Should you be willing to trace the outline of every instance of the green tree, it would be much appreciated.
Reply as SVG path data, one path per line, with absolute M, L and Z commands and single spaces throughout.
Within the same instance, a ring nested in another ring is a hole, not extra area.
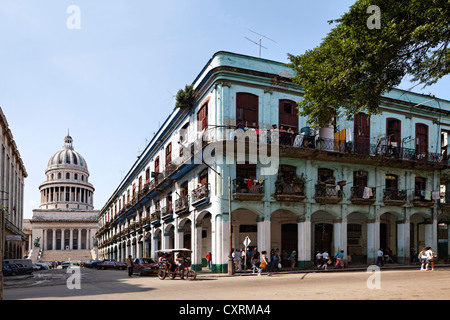
M 355 114 L 364 110 L 368 115 L 379 113 L 380 99 L 382 95 L 398 86 L 406 75 L 411 76 L 413 82 L 426 86 L 431 85 L 450 72 L 450 0 L 358 0 L 341 18 L 329 22 L 336 24 L 319 46 L 298 56 L 289 54 L 289 66 L 297 72 L 293 81 L 301 85 L 304 91 L 304 98 L 299 104 L 299 114 L 308 118 L 308 123 L 321 126 L 328 124 L 335 116 L 344 116 L 351 119 Z M 380 28 L 373 28 L 372 20 L 376 18 L 368 8 L 374 5 L 381 11 Z

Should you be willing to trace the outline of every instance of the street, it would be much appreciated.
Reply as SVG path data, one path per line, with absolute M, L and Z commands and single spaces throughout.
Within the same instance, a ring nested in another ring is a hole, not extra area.
M 356 271 L 348 272 L 318 272 L 276 273 L 271 277 L 264 275 L 259 277 L 253 274 L 230 276 L 202 273 L 193 281 L 177 279 L 173 280 L 167 279 L 161 280 L 156 276 L 141 277 L 137 276 L 128 277 L 126 271 L 100 270 L 81 268 L 78 280 L 79 289 L 73 288 L 75 281 L 67 286 L 67 278 L 72 275 L 63 270 L 53 270 L 37 273 L 34 278 L 15 280 L 6 278 L 5 287 L 5 300 L 33 300 L 37 299 L 50 300 L 240 300 L 382 300 L 426 300 L 431 299 L 446 300 L 450 299 L 450 268 L 438 268 L 434 271 L 421 271 L 417 269 L 391 270 L 383 270 L 378 273 L 372 273 Z

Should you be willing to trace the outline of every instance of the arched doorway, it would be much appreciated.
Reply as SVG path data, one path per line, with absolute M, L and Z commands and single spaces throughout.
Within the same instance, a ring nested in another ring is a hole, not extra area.
M 397 229 L 396 223 L 398 218 L 393 214 L 389 213 L 383 213 L 380 218 L 380 247 L 383 251 L 390 250 L 391 255 L 396 255 L 397 247 L 396 239 Z
M 438 217 L 437 243 L 438 247 L 434 250 L 438 252 L 437 253 L 439 259 L 448 259 L 450 255 L 449 254 L 449 243 L 450 235 L 449 230 L 450 218 L 448 214 L 441 214 Z
M 206 211 L 199 214 L 197 220 L 197 224 L 201 226 L 201 234 L 199 239 L 197 240 L 201 242 L 201 247 L 200 260 L 203 267 L 207 267 L 206 254 L 210 251 L 212 251 L 212 226 L 211 222 L 212 216 L 210 212 Z
M 318 251 L 322 253 L 326 250 L 330 255 L 330 256 L 334 255 L 333 246 L 333 216 L 325 211 L 320 211 L 315 213 L 311 216 L 313 236 L 314 242 L 311 259 L 313 259 L 317 252 Z
M 271 249 L 278 249 L 281 260 L 283 266 L 286 267 L 290 265 L 288 260 L 289 254 L 293 251 L 298 252 L 298 224 L 297 222 L 298 216 L 292 212 L 287 210 L 278 210 L 271 214 Z
M 350 262 L 354 264 L 366 263 L 367 259 L 367 246 L 364 241 L 367 237 L 366 215 L 362 213 L 358 212 L 353 212 L 347 216 L 347 253 L 351 258 Z
M 186 218 L 187 219 L 182 220 L 179 225 L 179 228 L 182 232 L 182 242 L 180 243 L 182 248 L 191 249 L 192 249 L 192 242 L 191 229 L 192 227 L 191 220 Z
M 175 228 L 173 224 L 170 224 L 166 226 L 165 231 L 165 236 L 166 242 L 165 247 L 168 249 L 174 249 L 175 247 L 175 236 L 174 238 L 175 232 Z

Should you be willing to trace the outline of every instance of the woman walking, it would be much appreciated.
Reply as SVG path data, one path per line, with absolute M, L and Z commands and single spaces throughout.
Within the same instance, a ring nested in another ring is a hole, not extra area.
M 431 264 L 431 270 L 434 271 L 434 260 L 435 256 L 432 250 L 431 251 L 431 247 L 427 247 L 427 249 L 426 254 L 425 252 L 427 258 L 426 258 L 429 264 Z
M 429 261 L 427 259 L 427 246 L 426 248 L 425 246 L 419 254 L 420 259 L 421 263 L 421 271 L 426 271 L 428 269 Z
M 258 276 L 261 276 L 263 271 L 265 271 L 267 269 L 268 263 L 267 253 L 266 251 L 262 251 L 261 256 L 261 262 L 259 266 L 258 272 Z M 266 275 L 271 276 L 270 272 Z
M 345 250 L 341 250 L 336 256 L 336 260 L 335 269 L 339 264 L 341 268 L 344 268 L 344 259 L 343 261 L 344 253 L 343 255 L 344 251 Z

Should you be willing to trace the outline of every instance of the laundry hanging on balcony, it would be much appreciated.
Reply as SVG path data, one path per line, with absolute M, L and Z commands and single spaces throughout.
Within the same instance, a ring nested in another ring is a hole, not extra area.
M 373 193 L 372 188 L 368 187 L 365 187 L 363 193 L 363 199 L 370 199 L 373 195 Z
M 432 199 L 435 200 L 440 200 L 440 192 L 438 191 L 433 191 L 432 194 Z

